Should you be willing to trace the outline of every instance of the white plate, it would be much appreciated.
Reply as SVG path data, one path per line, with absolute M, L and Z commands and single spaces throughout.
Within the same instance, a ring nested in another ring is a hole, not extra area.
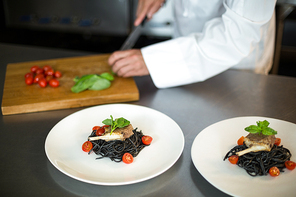
M 244 130 L 244 128 L 250 125 L 256 125 L 256 122 L 266 120 L 270 122 L 269 126 L 278 132 L 277 137 L 281 138 L 281 145 L 282 145 L 290 150 L 292 154 L 291 160 L 296 161 L 295 155 L 296 153 L 296 125 L 288 122 L 270 118 L 262 117 L 239 117 L 221 121 L 206 128 L 197 135 L 192 145 L 191 154 L 192 160 L 195 166 L 202 176 L 214 186 L 227 194 L 234 196 L 254 196 L 295 196 L 296 192 L 295 182 L 296 170 L 290 171 L 287 169 L 277 177 L 263 176 L 252 177 L 246 173 L 246 171 L 236 165 L 230 164 L 229 160 L 222 161 L 227 152 L 236 145 L 238 139 L 242 136 L 245 136 L 249 133 Z
M 184 137 L 182 131 L 175 121 L 161 112 L 145 107 L 127 104 L 109 104 L 88 108 L 72 114 L 62 120 L 54 126 L 47 136 L 45 143 L 45 151 L 48 158 L 53 165 L 59 170 L 65 174 L 75 179 L 92 184 L 105 185 L 123 185 L 135 183 L 147 180 L 159 175 L 169 169 L 179 158 L 184 148 Z M 134 128 L 137 128 L 145 134 L 152 136 L 153 140 L 150 146 L 144 148 L 134 160 L 133 164 L 126 164 L 122 162 L 118 163 L 114 162 L 107 158 L 96 160 L 98 156 L 94 154 L 89 155 L 82 151 L 82 145 L 87 139 L 91 132 L 93 126 L 102 124 L 103 119 L 110 118 L 111 114 L 115 118 L 124 117 L 130 121 Z

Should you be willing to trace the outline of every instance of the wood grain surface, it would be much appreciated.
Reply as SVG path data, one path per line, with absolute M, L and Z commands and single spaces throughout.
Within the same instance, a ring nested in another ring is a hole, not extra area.
M 96 91 L 87 90 L 79 93 L 75 93 L 71 92 L 71 88 L 74 84 L 73 78 L 76 76 L 80 76 L 88 74 L 99 74 L 110 71 L 110 66 L 107 64 L 108 54 L 97 55 L 69 58 L 65 58 L 36 61 L 8 64 L 7 67 L 2 102 L 2 115 L 25 113 L 43 111 L 61 109 L 89 106 L 102 104 L 132 101 L 139 100 L 139 92 L 133 78 L 123 78 L 115 76 L 115 78 L 110 88 L 104 90 Z M 37 65 L 41 67 L 45 65 L 50 65 L 54 70 L 58 70 L 62 72 L 63 76 L 59 79 L 60 83 L 60 87 L 54 88 L 48 85 L 46 88 L 40 88 L 38 84 L 26 85 L 25 82 L 24 75 L 30 71 L 30 69 L 33 65 Z

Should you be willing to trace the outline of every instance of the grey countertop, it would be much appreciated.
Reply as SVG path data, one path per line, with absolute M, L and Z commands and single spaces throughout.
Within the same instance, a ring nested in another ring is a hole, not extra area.
M 196 169 L 191 159 L 191 146 L 198 133 L 208 126 L 221 120 L 241 116 L 260 116 L 269 117 L 296 123 L 296 78 L 271 75 L 267 76 L 254 74 L 241 71 L 229 70 L 203 82 L 167 89 L 157 89 L 149 76 L 135 78 L 140 94 L 140 100 L 129 103 L 148 107 L 159 111 L 167 115 L 177 122 L 184 134 L 185 140 L 184 150 L 178 161 L 168 170 L 162 174 L 150 180 L 130 185 L 120 186 L 103 186 L 84 183 L 68 177 L 55 168 L 46 157 L 44 146 L 46 136 L 53 126 L 65 117 L 83 108 L 79 108 L 14 115 L 0 116 L 0 175 L 0 196 L 7 196 L 163 196 L 191 196 L 229 196 L 210 184 Z M 10 63 L 46 59 L 87 55 L 91 53 L 76 51 L 68 51 L 44 48 L 0 44 L 0 99 L 2 99 L 6 65 Z

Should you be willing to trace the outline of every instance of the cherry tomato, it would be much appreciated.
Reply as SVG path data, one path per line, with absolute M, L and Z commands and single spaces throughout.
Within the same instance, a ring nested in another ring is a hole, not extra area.
M 152 141 L 153 138 L 149 136 L 145 135 L 147 136 L 143 136 L 142 139 L 143 144 L 148 145 L 150 145 Z
M 274 177 L 279 175 L 280 173 L 279 169 L 276 167 L 271 167 L 269 170 L 269 174 Z
M 92 129 L 92 131 L 96 130 L 102 127 L 98 126 L 94 126 Z M 109 125 L 103 125 L 102 128 L 105 128 L 111 126 Z
M 52 87 L 58 87 L 59 85 L 59 81 L 56 79 L 52 79 L 49 81 L 49 85 Z
M 46 73 L 47 70 L 52 69 L 51 66 L 47 65 L 45 65 L 44 67 L 43 65 L 43 69 Z
M 41 74 L 45 71 L 41 68 L 36 68 L 38 69 L 34 72 L 37 74 Z
M 25 78 L 30 77 L 34 77 L 34 75 L 31 71 L 30 73 L 26 73 L 25 76 Z
M 92 129 L 92 131 L 97 130 L 101 127 L 99 126 L 94 126 Z
M 55 71 L 54 73 L 54 77 L 59 78 L 63 75 L 62 74 L 60 71 Z
M 244 136 L 243 136 L 240 138 L 239 139 L 237 142 L 238 145 L 243 145 L 244 140 Z
M 231 156 L 227 159 L 231 162 L 229 163 L 236 164 L 237 164 L 239 157 L 240 156 L 234 155 Z
M 43 78 L 39 80 L 38 83 L 40 87 L 45 88 L 47 86 L 47 82 L 45 78 Z
M 30 77 L 26 77 L 25 82 L 28 86 L 29 85 L 33 84 L 34 80 L 33 76 L 28 76 Z
M 296 163 L 292 161 L 286 161 L 285 164 L 286 168 L 290 170 L 294 170 L 296 166 Z
M 35 65 L 31 67 L 30 71 L 33 73 L 37 72 L 35 71 L 40 67 L 36 65 Z
M 54 70 L 52 69 L 50 69 L 46 71 L 45 74 L 46 75 L 54 75 Z
M 103 135 L 105 133 L 105 129 L 102 127 L 100 127 L 100 128 L 96 130 L 96 135 L 99 136 Z
M 34 83 L 38 83 L 40 79 L 44 78 L 44 75 L 42 74 L 37 74 L 34 78 Z
M 129 164 L 133 162 L 133 156 L 129 153 L 125 153 L 122 158 L 122 161 L 127 164 Z
M 278 146 L 279 146 L 281 142 L 281 138 L 276 138 L 275 143 L 274 144 Z
M 85 152 L 89 152 L 93 147 L 93 144 L 89 141 L 85 141 L 87 142 L 84 142 L 82 146 L 82 150 Z

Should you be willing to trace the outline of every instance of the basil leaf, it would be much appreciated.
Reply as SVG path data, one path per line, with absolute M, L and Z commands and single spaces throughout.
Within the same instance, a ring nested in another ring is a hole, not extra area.
M 111 86 L 111 82 L 108 80 L 99 76 L 98 75 L 96 81 L 94 81 L 94 83 L 87 89 L 92 90 L 101 90 L 109 88 Z
M 111 126 L 111 130 L 110 135 L 111 135 L 113 131 L 117 128 L 122 128 L 129 125 L 130 123 L 131 122 L 127 120 L 122 117 L 120 118 L 116 118 L 118 119 L 113 120 L 113 116 L 111 115 L 110 114 L 111 119 L 106 119 L 101 122 L 106 125 L 110 125 Z
M 263 129 L 264 128 L 268 127 L 269 126 L 269 122 L 265 120 L 263 121 L 259 121 L 257 122 L 257 126 Z
M 110 74 L 106 72 L 107 73 L 103 73 L 100 75 L 93 74 L 87 75 L 85 75 L 80 78 L 77 76 L 72 80 L 76 83 L 75 84 L 71 89 L 72 92 L 77 93 L 81 92 L 88 89 L 91 90 L 101 90 L 109 88 L 111 86 L 111 82 L 110 81 L 114 80 L 114 79 L 113 75 Z
M 110 119 L 106 119 L 101 122 L 106 125 L 111 125 L 112 124 L 112 120 Z
M 251 133 L 260 133 L 261 131 L 260 127 L 259 127 L 255 125 L 250 125 L 250 126 L 245 128 L 245 130 Z
M 118 128 L 122 128 L 129 125 L 130 123 L 131 122 L 127 120 L 121 117 L 121 118 L 116 119 L 116 120 L 118 124 Z
M 106 72 L 104 74 L 103 72 L 100 76 L 110 81 L 113 81 L 114 79 L 113 75 L 110 74 Z
M 73 79 L 74 82 L 78 82 L 80 78 L 77 76 Z
M 264 128 L 262 131 L 262 134 L 265 135 L 273 135 L 278 134 L 276 133 L 278 132 L 273 129 L 269 127 L 266 127 L 268 128 Z
M 255 125 L 250 125 L 250 126 L 245 128 L 245 130 L 251 133 L 256 133 L 260 134 L 262 133 L 264 135 L 273 135 L 277 134 L 277 131 L 273 130 L 272 128 L 268 127 L 270 123 L 266 120 L 262 121 L 257 121 L 257 126 Z
M 87 89 L 92 86 L 95 82 L 97 80 L 98 76 L 94 74 L 90 75 L 88 75 L 81 77 L 71 89 L 72 92 L 77 93 L 78 93 Z

